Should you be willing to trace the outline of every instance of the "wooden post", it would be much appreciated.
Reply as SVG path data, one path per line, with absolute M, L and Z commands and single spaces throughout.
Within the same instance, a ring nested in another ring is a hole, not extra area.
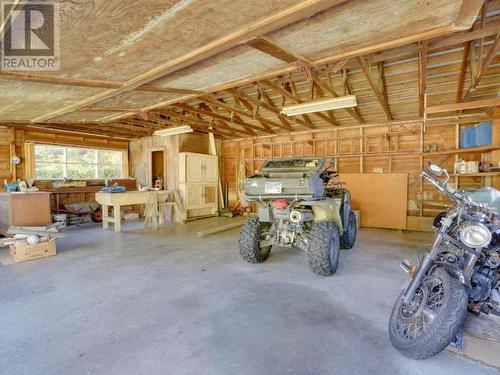
M 224 206 L 224 199 L 222 190 L 222 186 L 220 174 L 220 168 L 218 168 L 218 207 L 220 211 Z M 209 132 L 209 150 L 211 155 L 217 156 L 217 152 L 215 140 L 213 132 Z M 220 161 L 218 158 L 218 164 L 220 167 Z

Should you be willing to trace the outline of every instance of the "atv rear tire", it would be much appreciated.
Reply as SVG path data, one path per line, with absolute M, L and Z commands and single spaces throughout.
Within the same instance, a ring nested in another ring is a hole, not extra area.
M 354 246 L 357 234 L 357 220 L 355 215 L 353 211 L 351 209 L 349 216 L 345 231 L 344 232 L 340 239 L 340 242 L 341 248 L 346 249 L 350 249 Z
M 318 222 L 313 227 L 311 231 L 307 252 L 308 261 L 310 269 L 315 273 L 322 276 L 332 276 L 336 271 L 338 266 L 340 254 L 340 243 L 338 227 L 334 222 Z
M 249 219 L 243 226 L 240 233 L 239 248 L 240 254 L 245 261 L 252 263 L 263 263 L 268 257 L 272 246 L 268 246 L 261 248 L 260 245 L 260 241 L 263 236 L 262 229 L 268 227 L 269 223 L 260 223 L 258 219 Z
M 389 324 L 389 338 L 394 347 L 407 358 L 420 360 L 429 358 L 438 354 L 448 346 L 458 332 L 466 318 L 468 297 L 464 286 L 456 279 L 452 277 L 443 268 L 438 268 L 422 282 L 423 287 L 419 287 L 415 296 L 410 304 L 403 306 L 402 297 L 403 291 L 399 295 L 392 312 Z M 426 309 L 431 312 L 424 313 Z M 430 321 L 428 317 L 433 317 Z

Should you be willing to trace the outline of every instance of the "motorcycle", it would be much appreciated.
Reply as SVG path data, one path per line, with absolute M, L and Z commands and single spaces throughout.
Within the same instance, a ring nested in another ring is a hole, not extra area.
M 427 172 L 422 172 L 421 176 L 425 178 L 453 202 L 453 206 L 442 216 L 429 251 L 419 259 L 418 266 L 413 266 L 405 259 L 400 265 L 410 278 L 410 283 L 399 295 L 393 308 L 389 323 L 389 337 L 393 346 L 409 359 L 426 359 L 438 354 L 450 344 L 461 328 L 469 311 L 475 314 L 492 314 L 500 317 L 500 191 L 489 187 L 473 191 L 460 191 L 448 183 L 450 177 L 447 171 L 434 164 L 429 164 Z

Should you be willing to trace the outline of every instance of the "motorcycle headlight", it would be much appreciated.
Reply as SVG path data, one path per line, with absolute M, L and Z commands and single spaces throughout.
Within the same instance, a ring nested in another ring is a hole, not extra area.
M 467 246 L 471 248 L 482 248 L 488 246 L 491 241 L 492 236 L 488 228 L 484 225 L 480 223 L 470 223 L 464 225 L 460 230 L 460 240 Z

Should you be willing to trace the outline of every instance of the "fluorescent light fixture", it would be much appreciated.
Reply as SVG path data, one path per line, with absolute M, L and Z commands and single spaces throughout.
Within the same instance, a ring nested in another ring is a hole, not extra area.
M 155 131 L 152 135 L 165 136 L 177 135 L 180 134 L 189 133 L 193 132 L 193 129 L 188 125 L 184 125 L 186 126 L 181 126 L 168 128 Z
M 346 96 L 331 98 L 321 99 L 299 104 L 287 106 L 283 107 L 281 113 L 282 113 L 288 116 L 293 116 L 310 113 L 353 107 L 357 106 L 356 98 L 355 95 Z

